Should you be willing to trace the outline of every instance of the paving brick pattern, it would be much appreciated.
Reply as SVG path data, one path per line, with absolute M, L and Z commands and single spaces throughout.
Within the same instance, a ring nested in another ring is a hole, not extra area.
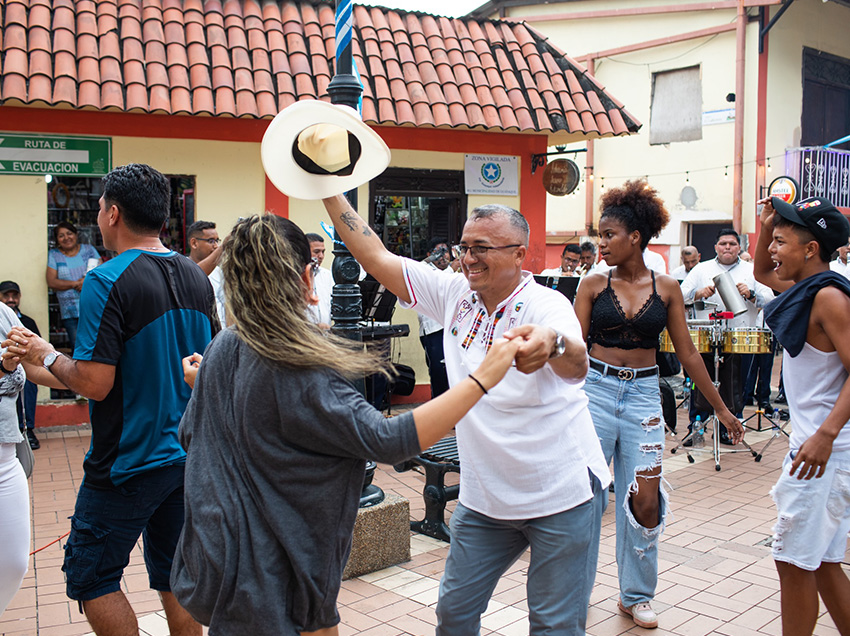
M 692 636 L 780 636 L 778 579 L 766 542 L 770 538 L 775 512 L 769 493 L 788 445 L 781 435 L 757 464 L 748 453 L 724 454 L 718 473 L 708 452 L 697 454 L 692 465 L 682 453 L 670 454 L 676 440 L 668 438 L 664 462 L 666 477 L 670 484 L 673 516 L 660 546 L 660 582 L 654 606 L 659 613 L 660 628 L 654 631 L 639 629 L 617 610 L 617 566 L 615 560 L 613 504 L 605 512 L 598 569 L 588 621 L 589 636 L 641 634 Z M 373 636 L 418 635 L 433 634 L 438 586 L 448 545 L 420 535 L 411 535 L 411 562 L 344 582 L 340 596 L 341 635 L 366 634 Z M 67 532 L 89 438 L 88 430 L 65 427 L 60 431 L 41 434 L 42 448 L 36 452 L 36 469 L 32 480 L 34 548 L 45 546 Z M 61 543 L 52 544 L 36 554 L 20 592 L 0 620 L 0 635 L 80 636 L 91 632 L 87 623 L 64 593 Z M 483 621 L 483 635 L 522 636 L 528 634 L 525 582 L 528 562 L 525 554 L 500 581 Z M 135 550 L 122 586 L 136 611 L 144 635 L 165 636 L 168 629 L 157 598 L 148 588 L 140 549 Z M 409 498 L 412 518 L 421 518 L 424 508 L 421 492 L 424 478 L 416 472 L 396 473 L 388 466 L 380 466 L 374 481 L 384 489 Z M 748 440 L 759 451 L 772 436 L 771 431 L 748 432 Z M 839 634 L 826 613 L 820 619 L 815 634 L 823 636 Z M 686 425 L 680 409 L 680 431 Z

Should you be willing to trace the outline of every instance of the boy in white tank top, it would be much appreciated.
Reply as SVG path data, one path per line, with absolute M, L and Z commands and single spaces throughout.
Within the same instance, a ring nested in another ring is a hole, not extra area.
M 850 281 L 829 269 L 829 260 L 836 249 L 846 244 L 850 231 L 847 219 L 825 198 L 811 198 L 793 205 L 775 197 L 761 200 L 761 229 L 755 255 L 755 279 L 782 294 L 765 308 L 765 320 L 783 347 L 784 381 L 793 427 L 788 455 L 784 459 L 782 472 L 772 493 L 778 512 L 772 551 L 780 579 L 783 636 L 812 635 L 817 620 L 820 594 L 840 634 L 850 636 L 850 583 L 842 568 L 850 522 L 850 391 L 847 378 L 850 367 L 850 339 L 846 335 L 847 317 L 850 313 Z

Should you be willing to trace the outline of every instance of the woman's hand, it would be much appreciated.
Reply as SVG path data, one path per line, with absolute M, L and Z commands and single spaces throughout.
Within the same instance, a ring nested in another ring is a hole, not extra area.
M 503 337 L 495 340 L 484 360 L 473 375 L 483 386 L 488 391 L 501 381 L 511 366 L 523 341 L 520 337 L 509 341 Z
M 738 444 L 743 440 L 744 434 L 744 429 L 740 421 L 728 408 L 724 408 L 721 412 L 718 413 L 718 417 L 723 425 L 725 426 L 734 444 Z
M 182 364 L 184 375 L 184 381 L 192 388 L 194 388 L 195 381 L 199 370 L 200 363 L 202 362 L 203 356 L 196 352 L 182 359 Z

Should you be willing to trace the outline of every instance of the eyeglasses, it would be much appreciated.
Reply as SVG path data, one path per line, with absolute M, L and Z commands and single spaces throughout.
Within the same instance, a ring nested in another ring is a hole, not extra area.
M 216 246 L 221 243 L 221 239 L 219 238 L 198 238 L 197 240 L 206 242 L 211 245 Z
M 475 245 L 471 246 L 467 245 L 456 245 L 452 247 L 453 254 L 458 258 L 462 258 L 466 256 L 467 252 L 471 252 L 476 258 L 486 258 L 491 250 L 497 250 L 513 248 L 523 246 L 520 244 L 510 244 L 512 245 L 498 246 L 491 246 Z

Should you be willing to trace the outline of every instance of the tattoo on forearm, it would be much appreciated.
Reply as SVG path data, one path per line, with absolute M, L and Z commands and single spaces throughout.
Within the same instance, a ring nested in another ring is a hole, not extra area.
M 347 226 L 349 230 L 353 232 L 358 230 L 358 227 L 362 228 L 362 234 L 365 236 L 371 236 L 372 232 L 368 225 L 367 226 L 355 212 L 346 211 L 340 214 L 340 220 Z

